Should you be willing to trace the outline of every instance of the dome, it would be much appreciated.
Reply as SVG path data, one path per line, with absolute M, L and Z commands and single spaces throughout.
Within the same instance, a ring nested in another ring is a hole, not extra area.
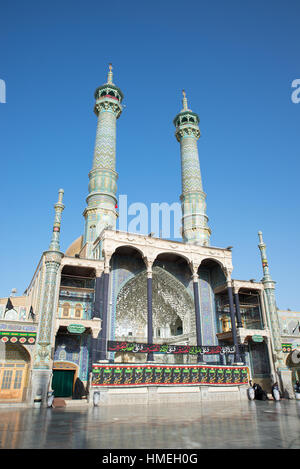
M 80 251 L 82 247 L 83 241 L 83 235 L 82 235 L 75 240 L 72 243 L 67 249 L 65 252 L 65 255 L 71 257 L 75 257 L 75 254 L 79 254 Z

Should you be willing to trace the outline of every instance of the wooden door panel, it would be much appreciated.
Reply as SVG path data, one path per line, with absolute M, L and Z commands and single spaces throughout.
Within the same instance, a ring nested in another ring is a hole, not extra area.
M 26 380 L 27 370 L 27 366 L 19 363 L 14 363 L 10 364 L 6 364 L 0 368 L 0 401 L 22 401 L 23 391 Z

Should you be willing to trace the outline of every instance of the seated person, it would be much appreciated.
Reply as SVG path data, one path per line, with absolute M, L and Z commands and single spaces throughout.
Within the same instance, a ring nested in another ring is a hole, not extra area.
M 275 399 L 276 401 L 274 394 L 274 390 L 277 390 L 279 393 L 280 398 L 282 398 L 281 391 L 280 393 L 279 387 L 277 382 L 275 382 L 272 386 L 272 392 L 271 390 L 274 401 Z
M 254 383 L 253 387 L 255 394 L 255 399 L 260 400 L 264 400 L 262 401 L 268 400 L 267 394 L 266 393 L 259 384 L 255 383 Z

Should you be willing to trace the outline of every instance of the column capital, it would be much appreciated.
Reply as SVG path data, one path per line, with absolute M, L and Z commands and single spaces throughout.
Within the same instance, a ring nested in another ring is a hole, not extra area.
M 231 276 L 232 270 L 226 267 L 222 267 L 224 268 L 222 269 L 225 276 L 226 280 L 227 287 L 232 287 L 232 280 Z
M 198 274 L 198 270 L 200 265 L 199 261 L 197 262 L 193 260 L 191 260 L 188 264 L 191 271 L 191 272 L 193 279 L 194 282 L 198 281 L 199 277 Z
M 230 278 L 226 278 L 226 282 L 227 288 L 232 288 L 231 278 L 230 280 Z
M 96 267 L 95 270 L 95 274 L 96 278 L 98 277 L 102 277 L 101 276 L 103 272 L 103 267 Z
M 153 264 L 155 260 L 154 258 L 151 258 L 147 256 L 143 256 L 143 260 L 145 264 L 147 271 L 147 276 L 148 278 L 152 278 L 152 274 L 153 272 L 152 270 Z
M 109 273 L 110 271 L 110 261 L 113 254 L 112 252 L 104 251 L 103 250 L 104 260 L 104 273 Z
M 193 282 L 198 282 L 199 278 L 199 276 L 197 272 L 198 271 L 193 271 L 192 274 Z

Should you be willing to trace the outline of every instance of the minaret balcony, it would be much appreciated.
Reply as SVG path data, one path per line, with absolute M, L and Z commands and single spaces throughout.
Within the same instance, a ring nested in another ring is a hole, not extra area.
M 97 116 L 100 112 L 104 110 L 105 111 L 109 110 L 116 114 L 116 118 L 117 118 L 121 115 L 122 111 L 122 107 L 120 103 L 115 98 L 109 96 L 109 97 L 105 98 L 101 98 L 97 99 L 97 100 L 94 107 L 94 111 Z

